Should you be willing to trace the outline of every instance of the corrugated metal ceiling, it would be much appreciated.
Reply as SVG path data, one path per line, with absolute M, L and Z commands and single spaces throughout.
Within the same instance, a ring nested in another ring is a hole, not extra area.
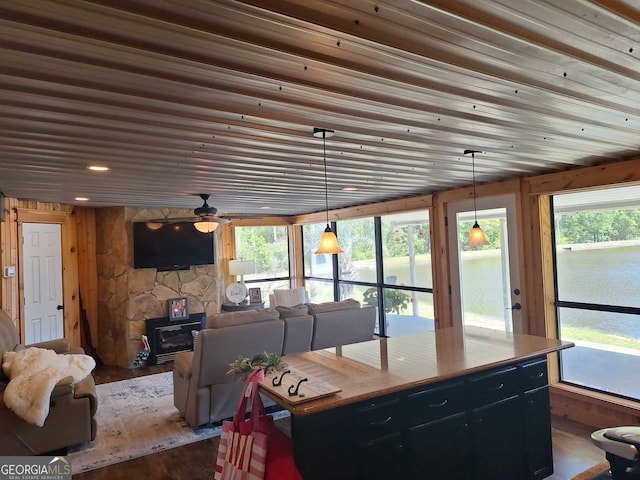
M 0 2 L 0 191 L 12 197 L 73 204 L 75 196 L 85 196 L 93 206 L 195 207 L 201 204 L 198 193 L 212 193 L 210 203 L 222 213 L 296 214 L 324 210 L 322 141 L 312 136 L 314 126 L 337 131 L 326 143 L 331 209 L 433 192 L 471 183 L 471 160 L 461 154 L 468 147 L 486 152 L 476 157 L 476 178 L 481 182 L 554 171 L 636 156 L 640 145 L 640 8 L 637 1 L 534 0 L 317 1 L 312 0 L 216 1 L 193 0 L 15 1 Z M 107 165 L 112 171 L 101 175 L 85 169 L 90 164 Z

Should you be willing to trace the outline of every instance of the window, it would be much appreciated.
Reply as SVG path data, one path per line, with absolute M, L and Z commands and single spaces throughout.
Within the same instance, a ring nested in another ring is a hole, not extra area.
M 400 335 L 433 329 L 434 325 L 429 221 L 428 210 L 403 214 L 339 221 L 335 226 L 340 245 L 345 253 L 338 255 L 335 265 L 331 255 L 313 255 L 325 224 L 303 225 L 303 236 L 305 268 L 305 283 L 308 287 L 311 301 L 320 302 L 353 298 L 364 304 L 379 307 L 377 333 L 388 336 Z M 380 291 L 384 292 L 382 301 L 377 298 Z
M 557 316 L 559 338 L 575 342 L 576 346 L 561 353 L 561 381 L 629 398 L 640 400 L 640 387 L 623 375 L 613 375 L 624 366 L 636 372 L 640 364 L 640 297 L 637 292 L 640 281 L 640 186 L 633 186 L 557 195 L 553 197 Z
M 261 289 L 262 300 L 268 303 L 268 295 L 275 289 L 290 288 L 290 281 L 288 235 L 287 226 L 262 226 L 258 227 L 235 227 L 236 258 L 241 258 L 255 261 L 256 269 L 255 273 L 243 276 L 247 288 L 257 287 Z
M 385 334 L 390 337 L 434 329 L 434 312 L 432 288 L 432 273 L 429 216 L 427 211 L 416 211 L 402 214 L 389 215 L 381 217 L 381 235 L 383 282 L 383 288 L 385 304 Z

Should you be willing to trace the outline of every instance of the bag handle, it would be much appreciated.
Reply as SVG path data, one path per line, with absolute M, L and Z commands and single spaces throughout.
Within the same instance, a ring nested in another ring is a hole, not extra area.
M 264 379 L 264 369 L 256 369 L 249 375 L 245 381 L 241 396 L 233 421 L 234 428 L 237 432 L 239 428 L 239 422 L 244 420 L 246 411 L 247 399 L 251 398 L 251 411 L 250 415 L 252 431 L 258 431 L 259 418 L 265 415 L 265 409 L 259 394 L 258 387 L 259 382 Z

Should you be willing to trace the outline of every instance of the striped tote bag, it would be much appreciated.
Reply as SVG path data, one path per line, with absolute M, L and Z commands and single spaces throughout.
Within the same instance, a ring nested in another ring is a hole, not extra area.
M 264 376 L 263 370 L 258 370 L 249 376 L 245 382 L 242 395 L 235 415 L 232 421 L 227 420 L 223 422 L 215 469 L 214 480 L 264 480 L 265 472 L 267 448 L 267 436 L 259 431 L 259 416 L 264 410 L 258 392 L 258 383 Z M 249 419 L 244 421 L 247 399 L 251 400 L 252 407 Z

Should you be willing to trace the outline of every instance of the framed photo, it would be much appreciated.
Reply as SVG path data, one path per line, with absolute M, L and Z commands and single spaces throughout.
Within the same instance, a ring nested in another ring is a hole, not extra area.
M 178 320 L 185 319 L 189 318 L 188 308 L 187 297 L 179 297 L 177 298 L 169 299 L 168 302 L 169 320 Z
M 250 303 L 262 303 L 261 290 L 260 288 L 249 288 L 249 299 Z

